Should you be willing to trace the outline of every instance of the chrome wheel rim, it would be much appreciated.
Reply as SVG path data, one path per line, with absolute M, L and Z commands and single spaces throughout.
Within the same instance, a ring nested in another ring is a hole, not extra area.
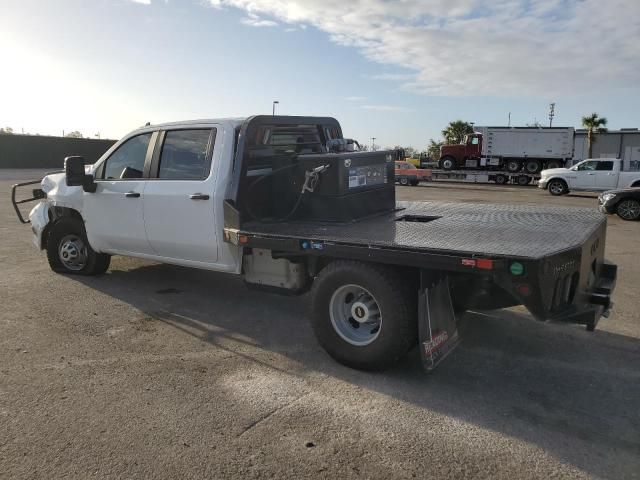
M 74 271 L 82 270 L 85 266 L 87 261 L 87 248 L 82 238 L 75 234 L 71 234 L 64 237 L 60 243 L 58 251 L 61 263 L 68 269 Z
M 453 167 L 453 161 L 449 160 L 451 159 L 447 159 L 443 161 L 443 165 L 442 163 L 444 169 L 452 169 Z
M 407 179 L 403 178 L 400 180 L 400 184 L 402 185 L 406 185 L 405 186 L 409 183 Z
M 380 333 L 382 322 L 382 317 L 379 306 L 374 296 L 366 289 L 358 285 L 348 284 L 340 287 L 333 294 L 330 301 L 329 310 L 332 325 L 337 334 L 345 341 L 354 346 L 367 346 L 376 340 Z
M 555 194 L 559 194 L 563 193 L 564 189 L 563 185 L 559 182 L 552 182 L 549 186 L 550 191 Z
M 640 215 L 640 203 L 636 202 L 623 201 L 619 205 L 617 209 L 618 215 L 624 219 L 632 220 L 638 218 Z

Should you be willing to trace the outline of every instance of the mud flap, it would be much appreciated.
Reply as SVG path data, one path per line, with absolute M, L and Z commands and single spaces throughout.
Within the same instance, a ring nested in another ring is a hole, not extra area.
M 423 366 L 426 371 L 433 371 L 445 357 L 453 351 L 460 341 L 457 329 L 456 320 L 451 299 L 449 283 L 446 276 L 434 277 L 427 272 L 423 272 L 419 297 L 419 342 Z

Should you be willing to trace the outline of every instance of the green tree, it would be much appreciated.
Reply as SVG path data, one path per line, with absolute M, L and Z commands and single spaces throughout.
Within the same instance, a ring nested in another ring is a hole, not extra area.
M 449 123 L 446 128 L 442 132 L 443 136 L 446 144 L 457 144 L 461 143 L 465 135 L 473 133 L 473 128 L 471 124 L 467 122 L 461 120 L 457 120 Z
M 0 134 L 12 134 L 14 133 L 12 128 L 10 127 L 6 127 L 4 128 L 0 128 Z
M 83 138 L 81 132 L 77 131 L 73 131 L 66 134 L 65 137 L 72 138 Z
M 595 139 L 594 133 L 603 133 L 607 131 L 606 127 L 607 123 L 607 119 L 605 117 L 601 117 L 595 112 L 590 115 L 582 117 L 581 122 L 583 127 L 587 130 L 588 150 L 588 158 L 592 158 L 592 150 Z
M 440 149 L 444 142 L 440 141 L 436 141 L 432 139 L 431 138 L 427 147 L 427 155 L 433 160 L 439 160 L 440 156 Z

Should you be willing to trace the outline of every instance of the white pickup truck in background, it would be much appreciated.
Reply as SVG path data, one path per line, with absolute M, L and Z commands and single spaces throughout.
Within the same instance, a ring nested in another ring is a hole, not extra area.
M 631 170 L 629 165 L 625 165 L 623 160 L 614 158 L 601 158 L 597 159 L 586 159 L 569 168 L 558 168 L 543 170 L 538 185 L 542 189 L 548 189 L 551 195 L 563 195 L 573 190 L 592 191 L 601 191 L 640 186 L 640 170 Z

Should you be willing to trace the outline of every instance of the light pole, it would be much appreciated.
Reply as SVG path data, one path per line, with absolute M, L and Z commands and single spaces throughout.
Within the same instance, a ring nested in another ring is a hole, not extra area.
M 552 122 L 555 115 L 555 103 L 551 103 L 550 105 L 549 112 L 549 127 L 552 127 Z
M 276 104 L 279 104 L 279 101 L 278 100 L 274 100 L 272 104 L 272 116 L 275 116 L 275 108 Z
M 375 151 L 375 143 L 376 137 L 371 137 L 372 141 L 372 151 Z

